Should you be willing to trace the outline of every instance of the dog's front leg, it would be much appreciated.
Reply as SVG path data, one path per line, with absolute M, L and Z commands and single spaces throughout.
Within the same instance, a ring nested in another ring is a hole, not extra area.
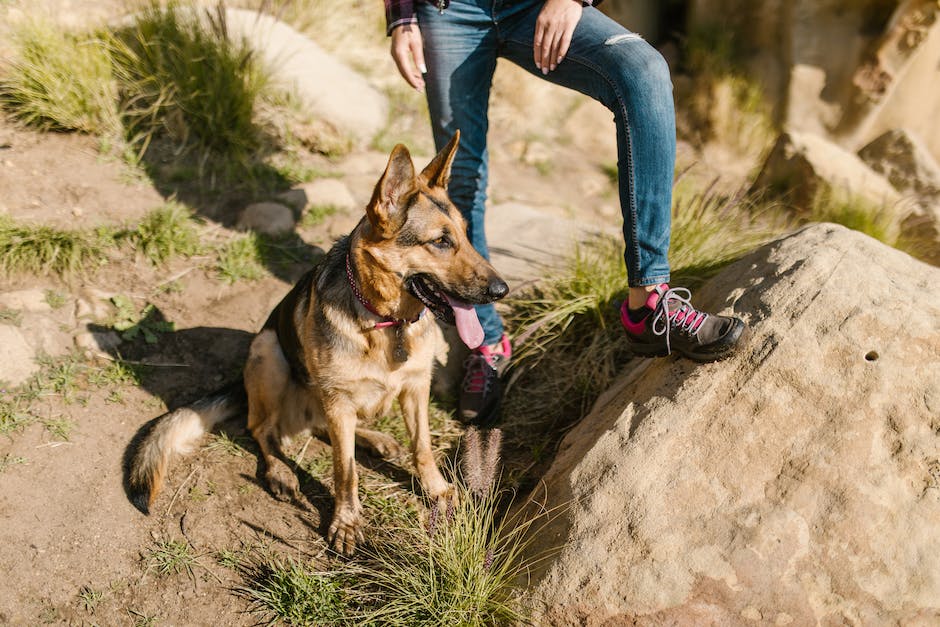
M 335 510 L 328 534 L 328 541 L 335 550 L 348 556 L 354 552 L 356 543 L 364 541 L 361 507 L 358 495 L 358 480 L 354 456 L 357 415 L 354 407 L 350 403 L 334 402 L 327 414 L 327 426 L 332 447 L 333 459 L 335 503 Z
M 449 499 L 453 497 L 453 487 L 444 478 L 438 468 L 431 449 L 429 419 L 430 382 L 428 377 L 427 383 L 413 387 L 406 387 L 398 396 L 411 442 L 411 449 L 415 466 L 424 492 L 432 499 Z

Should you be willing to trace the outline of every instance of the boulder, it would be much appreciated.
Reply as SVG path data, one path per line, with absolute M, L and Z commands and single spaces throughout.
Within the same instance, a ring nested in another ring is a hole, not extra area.
M 933 199 L 940 199 L 940 166 L 920 139 L 901 129 L 894 129 L 883 134 L 861 149 L 858 154 L 862 160 L 876 172 L 883 176 L 901 193 L 911 193 L 921 197 L 929 197 Z
M 907 127 L 926 139 L 931 154 L 940 159 L 940 86 L 935 77 L 940 55 L 940 5 L 934 0 L 856 0 L 816 0 L 812 2 L 788 2 L 781 0 L 690 0 L 688 30 L 727 33 L 735 46 L 735 61 L 762 85 L 769 101 L 776 104 L 776 119 L 781 126 L 834 138 L 853 152 L 891 128 Z
M 913 196 L 913 201 L 910 214 L 902 218 L 900 225 L 900 235 L 902 240 L 910 243 L 913 250 L 920 258 L 934 265 L 940 265 L 940 167 L 925 146 L 919 139 L 903 130 L 895 129 L 884 134 L 862 149 L 858 154 L 873 170 L 886 177 L 889 182 L 903 194 Z
M 240 214 L 237 224 L 238 229 L 252 230 L 272 236 L 279 236 L 291 232 L 295 226 L 294 212 L 287 206 L 272 202 L 263 202 L 249 205 Z
M 786 193 L 788 202 L 799 209 L 806 210 L 811 208 L 818 191 L 827 186 L 860 197 L 877 206 L 894 206 L 900 201 L 900 195 L 885 178 L 872 171 L 860 158 L 821 136 L 810 133 L 792 131 L 782 134 L 768 156 L 762 169 L 753 186 L 754 192 L 768 192 L 773 195 Z
M 630 369 L 597 401 L 591 413 L 567 434 L 542 484 L 530 497 L 556 514 L 535 536 L 530 555 L 552 556 L 535 567 L 533 594 L 541 605 L 537 625 L 937 624 L 940 619 L 940 331 L 940 271 L 863 235 L 836 225 L 813 225 L 761 248 L 725 270 L 695 295 L 704 309 L 735 313 L 748 319 L 751 331 L 738 353 L 722 363 L 702 365 L 671 359 L 647 361 Z
M 253 49 L 257 51 L 282 85 L 294 90 L 311 115 L 327 122 L 364 145 L 386 125 L 388 106 L 386 97 L 370 85 L 366 79 L 354 70 L 325 51 L 316 43 L 286 24 L 260 12 L 237 9 L 226 9 L 228 31 L 232 36 L 245 38 Z

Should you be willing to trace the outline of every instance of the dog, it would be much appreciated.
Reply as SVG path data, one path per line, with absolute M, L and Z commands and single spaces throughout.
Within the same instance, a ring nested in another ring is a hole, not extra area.
M 434 500 L 453 499 L 453 489 L 438 469 L 431 450 L 428 414 L 432 370 L 436 341 L 434 317 L 455 325 L 462 340 L 472 349 L 482 344 L 483 332 L 472 305 L 493 302 L 508 294 L 508 285 L 468 241 L 464 219 L 445 193 L 459 140 L 459 131 L 419 175 L 407 150 L 401 143 L 393 149 L 361 220 L 349 235 L 337 241 L 321 262 L 298 281 L 270 315 L 260 332 L 252 340 L 241 383 L 233 384 L 194 403 L 154 419 L 129 450 L 127 489 L 132 502 L 146 515 L 160 491 L 172 455 L 190 451 L 213 426 L 247 410 L 247 426 L 261 450 L 267 486 L 276 498 L 287 501 L 299 497 L 299 483 L 281 448 L 282 440 L 306 431 L 329 440 L 332 447 L 335 509 L 326 539 L 336 551 L 350 556 L 363 538 L 363 520 L 354 455 L 357 443 L 388 459 L 398 456 L 402 448 L 392 436 L 356 426 L 359 420 L 387 413 L 398 398 L 410 438 L 413 461 L 424 493 Z

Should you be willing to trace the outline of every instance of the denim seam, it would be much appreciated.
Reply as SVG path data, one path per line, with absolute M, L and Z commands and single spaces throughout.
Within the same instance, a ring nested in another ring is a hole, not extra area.
M 566 56 L 565 59 L 578 63 L 593 71 L 608 83 L 615 95 L 624 117 L 627 146 L 627 167 L 629 179 L 630 224 L 633 268 L 628 267 L 628 285 L 635 286 L 633 277 L 639 274 L 640 260 L 639 246 L 637 230 L 637 211 L 632 135 L 629 122 L 630 118 L 625 103 L 625 99 L 615 83 L 600 67 L 583 58 L 575 56 Z M 528 44 L 512 39 L 506 40 L 520 46 L 527 47 Z

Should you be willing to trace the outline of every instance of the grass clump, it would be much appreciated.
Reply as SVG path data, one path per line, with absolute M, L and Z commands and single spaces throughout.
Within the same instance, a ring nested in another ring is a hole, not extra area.
M 260 145 L 261 134 L 253 119 L 256 102 L 268 82 L 268 76 L 245 41 L 236 41 L 229 36 L 223 7 L 204 14 L 175 2 L 164 4 L 152 1 L 138 16 L 133 25 L 115 34 L 112 55 L 120 86 L 121 104 L 128 137 L 144 151 L 155 136 L 167 136 L 180 146 L 196 149 L 204 155 L 216 153 L 238 160 L 251 156 Z
M 188 542 L 175 540 L 163 540 L 157 542 L 146 557 L 147 569 L 154 571 L 163 576 L 185 572 L 193 576 L 194 567 L 198 565 L 197 556 Z
M 365 558 L 359 569 L 359 577 L 374 595 L 360 618 L 364 624 L 419 625 L 493 625 L 516 624 L 525 620 L 515 582 L 527 566 L 523 555 L 532 521 L 502 516 L 500 505 L 505 495 L 498 489 L 498 477 L 501 431 L 493 429 L 486 438 L 473 428 L 465 435 L 462 470 L 463 482 L 455 482 L 456 503 L 432 502 L 426 524 L 412 518 L 396 526 L 379 530 L 379 537 L 363 551 Z
M 266 615 L 273 620 L 281 620 L 291 625 L 356 625 L 351 616 L 355 613 L 356 595 L 348 575 L 342 573 L 317 571 L 312 565 L 301 564 L 293 560 L 274 557 L 255 563 L 244 570 L 249 583 L 238 591 L 250 600 L 254 611 Z
M 740 191 L 728 196 L 717 193 L 712 186 L 703 191 L 689 188 L 680 181 L 674 191 L 671 244 L 669 255 L 674 283 L 694 288 L 732 262 L 790 228 L 792 224 L 772 205 L 760 205 Z
M 76 131 L 95 134 L 113 134 L 119 127 L 116 99 L 116 91 L 108 48 L 98 37 L 70 34 L 47 22 L 32 21 L 26 23 L 14 33 L 14 42 L 18 53 L 0 87 L 0 101 L 18 119 L 29 125 L 45 130 Z
M 190 211 L 179 203 L 171 202 L 148 213 L 136 228 L 127 232 L 126 239 L 135 249 L 156 265 L 163 265 L 172 258 L 178 256 L 192 256 L 200 250 L 199 236 Z
M 6 469 L 16 465 L 26 464 L 29 461 L 25 458 L 20 456 L 14 456 L 10 454 L 4 454 L 0 459 L 0 473 L 4 472 Z
M 899 229 L 896 219 L 886 205 L 878 205 L 865 198 L 826 186 L 824 186 L 816 193 L 811 207 L 809 220 L 819 222 L 832 222 L 866 234 L 890 246 L 898 245 Z
M 507 494 L 498 485 L 502 433 L 494 429 L 486 435 L 471 428 L 464 438 L 461 472 L 454 471 L 456 500 L 426 501 L 428 514 L 423 519 L 416 508 L 402 503 L 401 496 L 377 497 L 390 502 L 376 511 L 367 505 L 371 521 L 369 543 L 358 548 L 355 557 L 326 573 L 322 567 L 267 555 L 243 571 L 247 584 L 239 590 L 252 601 L 254 610 L 273 622 L 279 620 L 295 625 L 450 625 L 481 626 L 525 623 L 527 617 L 515 582 L 530 564 L 523 556 L 533 521 L 503 514 Z M 364 484 L 367 502 L 375 498 Z
M 6 275 L 23 274 L 45 274 L 52 273 L 62 276 L 85 274 L 107 262 L 107 249 L 113 245 L 112 235 L 107 229 L 87 230 L 56 229 L 48 226 L 33 226 L 17 223 L 8 217 L 0 216 L 0 272 Z
M 232 284 L 242 280 L 260 280 L 266 273 L 264 265 L 263 242 L 261 236 L 252 232 L 233 239 L 219 248 L 216 269 L 220 278 Z

